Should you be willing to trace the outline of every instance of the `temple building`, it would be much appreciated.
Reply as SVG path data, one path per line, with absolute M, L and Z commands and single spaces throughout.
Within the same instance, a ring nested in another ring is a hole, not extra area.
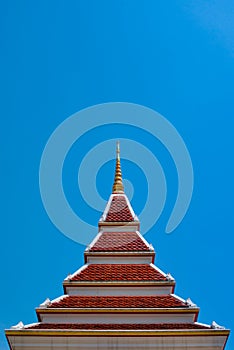
M 75 349 L 133 349 L 165 349 L 220 350 L 224 349 L 229 334 L 228 330 L 213 322 L 209 325 L 198 322 L 199 308 L 189 299 L 185 300 L 175 294 L 175 281 L 172 276 L 161 271 L 155 264 L 155 250 L 144 238 L 140 232 L 140 223 L 124 191 L 121 172 L 119 146 L 117 144 L 116 168 L 113 189 L 105 209 L 99 221 L 97 235 L 84 252 L 84 265 L 63 281 L 64 294 L 54 300 L 46 299 L 36 310 L 38 322 L 33 324 L 25 325 L 21 322 L 5 332 L 11 350 L 21 350 L 25 349 L 40 350 L 58 349 L 62 350 Z

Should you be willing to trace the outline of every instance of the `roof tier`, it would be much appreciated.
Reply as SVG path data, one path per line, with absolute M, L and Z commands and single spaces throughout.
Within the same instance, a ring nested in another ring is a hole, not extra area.
M 124 232 L 101 232 L 101 233 L 90 246 L 87 251 L 93 252 L 97 252 L 130 251 L 136 251 L 140 252 L 145 251 L 152 251 L 152 249 L 149 245 L 138 232 L 128 232 L 122 231 Z
M 168 281 L 168 277 L 160 271 L 152 264 L 90 264 L 79 270 L 68 279 L 71 281 L 94 281 L 98 282 L 103 281 Z
M 126 195 L 124 193 L 122 194 L 112 194 L 109 199 L 103 214 L 100 219 L 99 222 L 99 226 L 100 224 L 101 223 L 122 223 L 139 222 L 137 217 L 133 210 L 131 205 Z
M 128 324 L 124 323 L 120 324 L 93 324 L 85 323 L 87 324 L 69 323 L 36 323 L 26 328 L 29 329 L 38 329 L 42 330 L 53 329 L 63 329 L 86 330 L 112 330 L 110 329 L 117 330 L 127 330 L 131 329 L 135 330 L 139 329 L 146 330 L 161 330 L 166 329 L 164 330 L 177 329 L 179 330 L 184 329 L 211 329 L 211 327 L 207 325 L 196 323 L 163 323 L 141 324 L 134 323 Z
M 51 304 L 47 306 L 48 309 L 57 308 L 80 308 L 84 309 L 89 308 L 145 308 L 189 308 L 189 305 L 176 297 L 172 295 L 159 295 L 155 296 L 63 296 L 60 300 L 52 302 Z

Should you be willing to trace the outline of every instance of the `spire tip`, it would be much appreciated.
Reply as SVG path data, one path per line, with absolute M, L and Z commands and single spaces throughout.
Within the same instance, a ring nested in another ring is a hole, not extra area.
M 121 167 L 120 160 L 120 143 L 118 140 L 116 143 L 116 162 L 115 175 L 113 187 L 112 193 L 124 193 L 124 189 L 122 179 Z

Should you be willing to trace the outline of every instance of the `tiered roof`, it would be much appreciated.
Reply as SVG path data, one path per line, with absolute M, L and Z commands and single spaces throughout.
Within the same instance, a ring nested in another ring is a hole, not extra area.
M 101 335 L 107 338 L 105 348 L 112 349 L 110 343 L 118 348 L 117 344 L 122 344 L 122 337 L 131 336 L 133 345 L 127 349 L 134 348 L 134 336 L 138 339 L 136 344 L 149 344 L 149 348 L 156 343 L 158 349 L 172 348 L 171 343 L 178 344 L 177 348 L 183 347 L 197 349 L 209 348 L 220 350 L 224 348 L 229 332 L 214 323 L 211 326 L 197 323 L 199 308 L 190 299 L 186 300 L 174 295 L 175 280 L 170 274 L 166 274 L 154 265 L 155 250 L 142 236 L 139 231 L 139 221 L 124 191 L 120 163 L 119 146 L 117 146 L 116 168 L 113 189 L 112 193 L 99 223 L 99 231 L 97 235 L 85 251 L 85 265 L 64 280 L 64 290 L 66 294 L 52 301 L 48 299 L 37 308 L 38 323 L 26 326 L 21 323 L 6 332 L 11 349 L 23 349 L 23 347 L 17 347 L 17 336 L 25 345 L 30 336 L 30 348 L 34 349 L 33 344 L 34 337 L 46 337 L 43 344 L 48 344 L 48 349 L 54 344 L 54 348 L 68 349 L 71 341 L 71 348 L 74 348 L 74 337 L 83 337 L 77 343 L 77 349 L 88 348 L 93 348 L 93 342 L 92 337 Z M 63 337 L 67 339 L 63 348 L 58 337 Z M 109 342 L 108 337 L 114 337 L 111 343 Z M 144 337 L 152 339 L 144 342 Z M 53 337 L 53 341 L 47 340 Z

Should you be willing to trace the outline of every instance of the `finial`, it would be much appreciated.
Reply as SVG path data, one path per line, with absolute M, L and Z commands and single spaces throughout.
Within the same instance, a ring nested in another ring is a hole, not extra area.
M 114 182 L 113 186 L 112 193 L 124 193 L 124 189 L 122 179 L 121 167 L 120 160 L 120 143 L 121 142 L 117 141 L 116 148 L 116 162 L 115 175 Z
M 116 143 L 116 158 L 119 158 L 120 160 L 120 143 L 118 140 Z

